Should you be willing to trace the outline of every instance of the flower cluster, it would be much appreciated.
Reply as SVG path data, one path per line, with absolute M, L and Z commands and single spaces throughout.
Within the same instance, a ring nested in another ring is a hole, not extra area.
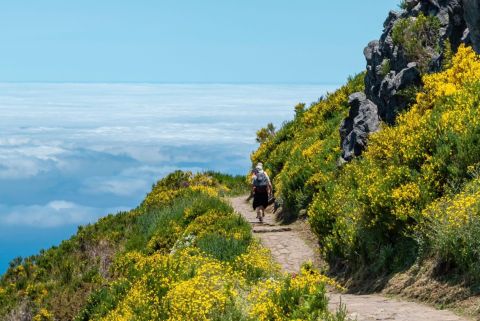
M 326 311 L 326 305 L 328 301 L 326 297 L 326 284 L 339 289 L 343 289 L 337 283 L 313 270 L 309 264 L 305 264 L 298 275 L 286 275 L 282 278 L 278 279 L 269 279 L 265 282 L 258 284 L 250 293 L 249 298 L 254 304 L 250 311 L 250 316 L 256 320 L 265 321 L 273 320 L 277 321 L 290 320 L 318 320 L 330 316 Z
M 454 186 L 461 186 L 462 182 L 469 179 L 468 167 L 480 160 L 480 150 L 478 143 L 480 124 L 479 101 L 480 59 L 471 48 L 461 46 L 453 59 L 451 68 L 439 73 L 423 76 L 425 87 L 416 97 L 416 102 L 409 111 L 399 116 L 395 126 L 384 126 L 381 131 L 371 136 L 368 148 L 361 158 L 344 167 L 337 175 L 339 181 L 331 188 L 320 188 L 312 203 L 309 213 L 313 224 L 330 222 L 329 235 L 324 240 L 328 251 L 333 251 L 337 255 L 348 256 L 362 246 L 372 259 L 376 256 L 375 243 L 388 246 L 392 239 L 401 238 L 418 224 L 425 220 L 424 208 L 446 193 L 451 193 Z M 365 242 L 364 234 L 380 235 L 371 248 Z
M 259 149 L 251 155 L 253 163 L 261 162 L 265 163 L 265 167 L 270 171 L 276 193 L 281 196 L 286 207 L 290 209 L 292 214 L 308 207 L 317 189 L 325 182 L 332 181 L 335 177 L 336 164 L 340 155 L 338 126 L 341 121 L 348 113 L 348 98 L 351 93 L 364 90 L 363 73 L 349 80 L 345 86 L 314 103 L 307 109 L 296 115 L 294 120 L 286 123 L 275 135 L 260 145 Z
M 325 285 L 335 283 L 311 268 L 305 269 L 297 276 L 281 275 L 279 266 L 273 261 L 269 251 L 253 238 L 250 225 L 229 206 L 219 195 L 223 189 L 222 185 L 209 178 L 182 173 L 175 173 L 154 187 L 150 200 L 159 200 L 156 196 L 168 191 L 168 186 L 174 186 L 175 201 L 168 204 L 148 203 L 136 218 L 140 227 L 139 235 L 145 239 L 142 246 L 132 247 L 115 258 L 111 268 L 112 281 L 105 281 L 102 289 L 92 294 L 82 312 L 76 318 L 80 320 L 117 321 L 136 319 L 140 321 L 161 320 L 173 321 L 188 320 L 200 321 L 221 320 L 234 316 L 240 320 L 248 320 L 252 317 L 263 319 L 261 300 L 268 300 L 272 311 L 279 311 L 277 317 L 271 315 L 268 320 L 310 319 L 314 314 L 330 315 L 325 305 L 310 311 L 302 309 L 302 316 L 288 312 L 300 304 L 305 307 L 306 298 L 315 295 L 325 296 Z M 264 298 L 262 290 L 272 282 L 280 285 L 281 291 L 294 292 L 296 297 L 294 301 L 285 302 L 281 300 Z
M 339 148 L 338 125 L 347 112 L 346 97 L 353 91 L 362 90 L 357 81 L 351 80 L 348 85 L 311 106 L 282 127 L 274 137 L 263 143 L 252 156 L 252 161 L 263 161 L 266 167 L 272 170 L 274 187 L 286 206 L 294 213 L 302 209 L 308 209 L 309 222 L 319 237 L 327 258 L 341 258 L 355 266 L 362 264 L 375 267 L 380 272 L 390 269 L 403 268 L 403 264 L 411 261 L 418 247 L 431 244 L 427 241 L 417 242 L 421 238 L 436 239 L 433 235 L 426 236 L 426 231 L 436 231 L 447 238 L 453 238 L 454 233 L 447 233 L 447 229 L 458 233 L 458 228 L 473 228 L 472 217 L 476 217 L 476 201 L 479 195 L 472 193 L 458 195 L 458 199 L 450 197 L 458 194 L 466 183 L 472 180 L 472 169 L 480 160 L 480 57 L 469 47 L 461 45 L 446 70 L 423 76 L 424 87 L 416 94 L 415 101 L 409 109 L 398 116 L 395 125 L 382 124 L 382 130 L 370 136 L 368 147 L 361 157 L 344 166 L 338 166 Z M 437 248 L 435 253 L 452 261 L 454 245 L 445 246 L 441 249 Z M 463 245 L 455 244 L 459 247 L 476 244 L 472 238 L 463 240 Z M 467 265 L 463 259 L 454 264 L 460 266 Z

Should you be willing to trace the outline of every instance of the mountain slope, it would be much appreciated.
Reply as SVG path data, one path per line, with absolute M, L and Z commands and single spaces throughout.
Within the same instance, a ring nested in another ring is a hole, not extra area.
M 419 89 L 407 111 L 399 114 L 394 125 L 382 124 L 380 131 L 370 134 L 367 147 L 362 155 L 345 164 L 341 159 L 337 129 L 328 124 L 338 122 L 339 115 L 347 113 L 340 106 L 346 102 L 345 94 L 355 81 L 305 110 L 266 141 L 252 156 L 253 162 L 262 161 L 271 173 L 277 193 L 290 213 L 297 213 L 302 209 L 307 209 L 309 222 L 319 238 L 321 247 L 333 272 L 355 278 L 365 285 L 365 278 L 382 277 L 406 270 L 413 266 L 429 266 L 428 277 L 463 287 L 462 296 L 449 296 L 447 302 L 431 293 L 432 300 L 449 304 L 478 294 L 480 275 L 478 268 L 480 249 L 478 239 L 480 220 L 480 199 L 478 193 L 478 178 L 480 159 L 480 58 L 471 48 L 461 45 L 444 71 L 423 75 L 422 80 L 423 87 Z M 428 293 L 421 293 L 422 298 L 428 299 Z
M 343 313 L 333 314 L 327 311 L 326 284 L 336 284 L 309 266 L 304 266 L 298 275 L 282 274 L 268 252 L 252 236 L 250 225 L 222 199 L 221 195 L 245 190 L 244 178 L 235 178 L 213 173 L 192 175 L 191 173 L 175 172 L 158 182 L 140 206 L 132 211 L 106 217 L 95 224 L 80 228 L 78 233 L 69 240 L 36 256 L 14 262 L 0 282 L 0 319 L 5 320 L 199 320 L 270 320 L 272 315 L 277 319 L 302 319 L 345 320 Z

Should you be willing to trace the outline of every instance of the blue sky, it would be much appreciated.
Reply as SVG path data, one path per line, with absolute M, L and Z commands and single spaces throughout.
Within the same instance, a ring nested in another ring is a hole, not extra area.
M 397 7 L 398 0 L 331 1 L 311 0 L 202 0 L 143 0 L 139 1 L 113 0 L 1 0 L 0 5 L 0 81 L 5 82 L 176 82 L 285 83 L 342 83 L 348 75 L 361 71 L 365 65 L 362 51 L 368 41 L 378 38 L 388 11 Z

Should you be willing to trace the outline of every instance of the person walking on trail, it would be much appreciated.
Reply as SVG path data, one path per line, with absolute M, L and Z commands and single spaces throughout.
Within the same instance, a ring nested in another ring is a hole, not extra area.
M 260 161 L 252 170 L 250 174 L 252 179 L 252 184 L 255 177 L 258 172 L 258 169 L 256 168 L 263 168 L 263 165 Z M 246 200 L 248 203 L 254 196 L 254 189 L 252 188 L 248 197 Z
M 257 212 L 257 217 L 261 223 L 265 214 L 265 209 L 267 208 L 270 194 L 272 191 L 272 186 L 269 178 L 267 174 L 263 169 L 262 163 L 258 163 L 253 174 L 252 184 L 253 186 L 253 209 Z

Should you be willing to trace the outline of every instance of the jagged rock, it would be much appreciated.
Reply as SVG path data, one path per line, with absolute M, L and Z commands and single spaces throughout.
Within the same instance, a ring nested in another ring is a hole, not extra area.
M 464 43 L 468 45 L 472 45 L 469 29 L 467 28 L 464 33 L 461 40 L 463 44 Z
M 385 99 L 378 109 L 379 117 L 383 120 L 392 122 L 395 118 L 399 111 L 403 110 L 406 106 L 408 102 L 405 97 L 402 91 L 411 86 L 419 86 L 421 83 L 421 75 L 416 63 L 413 62 L 408 64 L 406 68 L 402 69 L 399 73 L 395 74 L 393 71 L 385 77 L 381 83 L 379 93 L 380 99 Z
M 341 143 L 343 160 L 348 161 L 354 156 L 360 154 L 366 145 L 366 140 L 370 131 L 369 126 L 378 127 L 378 118 L 386 123 L 393 124 L 399 112 L 407 107 L 409 100 L 404 94 L 404 89 L 421 85 L 421 75 L 420 71 L 435 72 L 442 68 L 445 44 L 447 39 L 454 50 L 462 43 L 472 44 L 475 50 L 480 53 L 480 0 L 405 0 L 405 10 L 398 12 L 394 11 L 390 12 L 384 24 L 384 30 L 379 40 L 371 41 L 363 52 L 367 62 L 365 81 L 365 98 L 358 93 L 352 96 L 350 115 L 341 124 L 340 132 L 342 137 Z M 440 22 L 439 41 L 431 48 L 426 48 L 432 55 L 425 71 L 425 64 L 421 65 L 407 57 L 402 48 L 394 43 L 392 35 L 395 24 L 401 19 L 407 19 L 422 14 L 426 16 L 436 16 Z M 373 118 L 377 119 L 377 125 L 368 121 Z
M 420 75 L 418 68 L 412 68 L 408 66 L 412 61 L 407 58 L 402 49 L 394 44 L 392 38 L 393 29 L 398 20 L 418 16 L 421 12 L 425 15 L 435 15 L 441 23 L 439 46 L 443 46 L 444 42 L 448 39 L 454 48 L 458 47 L 466 28 L 466 24 L 463 18 L 463 9 L 460 0 L 431 0 L 427 1 L 411 0 L 406 2 L 407 9 L 401 12 L 390 12 L 384 24 L 384 31 L 379 41 L 370 42 L 364 51 L 367 62 L 367 73 L 365 80 L 367 98 L 374 102 L 378 107 L 380 119 L 388 123 L 393 123 L 398 112 L 405 108 L 407 102 L 397 95 L 399 88 L 399 81 L 401 81 L 401 87 L 405 88 L 414 85 L 418 85 L 420 81 Z M 429 65 L 431 71 L 437 71 L 442 65 L 442 53 L 433 56 Z M 386 75 L 383 66 L 388 63 L 390 70 Z M 432 52 L 436 51 L 432 48 Z
M 420 0 L 407 0 L 405 1 L 406 9 L 409 10 L 410 10 L 414 8 L 419 4 Z
M 469 28 L 470 33 L 469 34 L 472 45 L 476 52 L 480 54 L 480 0 L 463 0 L 464 4 L 464 14 L 466 22 Z
M 443 62 L 443 53 L 445 43 L 448 39 L 454 51 L 462 42 L 477 41 L 477 49 L 480 45 L 480 19 L 479 0 L 463 0 L 471 8 L 467 14 L 470 26 L 476 26 L 475 33 L 471 30 L 469 35 L 465 19 L 462 0 L 406 0 L 405 5 L 406 9 L 399 12 L 394 11 L 390 12 L 384 24 L 384 29 L 380 39 L 370 42 L 363 52 L 367 62 L 365 81 L 365 99 L 360 99 L 357 94 L 357 101 L 362 101 L 362 105 L 368 105 L 370 110 L 375 110 L 380 120 L 393 125 L 399 112 L 407 107 L 409 100 L 402 91 L 412 86 L 421 86 L 421 75 L 420 71 L 435 72 L 441 69 Z M 439 41 L 431 48 L 426 48 L 427 52 L 432 52 L 431 61 L 423 62 L 422 66 L 427 66 L 427 70 L 420 68 L 418 62 L 409 59 L 401 47 L 395 44 L 392 37 L 394 26 L 401 19 L 416 17 L 422 13 L 426 16 L 436 16 L 440 22 Z M 348 118 L 344 120 L 341 126 L 342 140 L 342 154 L 345 160 L 351 159 L 352 155 L 359 155 L 366 142 L 366 136 L 359 132 L 354 132 L 353 120 L 356 116 L 351 116 L 357 112 L 353 110 Z
M 367 99 L 364 93 L 359 92 L 352 94 L 349 98 L 349 102 L 350 108 L 349 115 L 342 123 L 340 129 L 342 156 L 343 161 L 350 161 L 355 156 L 359 156 L 366 146 L 368 135 L 373 132 L 378 131 L 380 124 L 376 105 L 374 103 Z

